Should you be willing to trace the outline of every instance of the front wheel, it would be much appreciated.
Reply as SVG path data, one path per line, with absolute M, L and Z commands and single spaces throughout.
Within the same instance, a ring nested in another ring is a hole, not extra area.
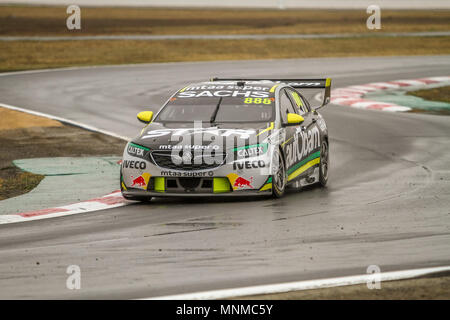
M 322 142 L 320 158 L 319 175 L 319 184 L 324 187 L 327 183 L 328 179 L 329 161 L 329 147 L 328 142 L 329 141 L 325 140 Z
M 274 152 L 273 161 L 272 165 L 273 165 L 274 174 L 272 176 L 272 194 L 274 198 L 279 198 L 284 195 L 287 181 L 285 166 L 284 160 L 280 151 Z

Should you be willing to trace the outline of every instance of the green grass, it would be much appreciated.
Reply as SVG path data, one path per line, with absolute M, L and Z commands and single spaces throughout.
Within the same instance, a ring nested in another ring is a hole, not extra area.
M 430 89 L 420 90 L 408 92 L 407 94 L 419 97 L 425 99 L 425 100 L 443 102 L 450 103 L 450 86 L 444 86 L 446 87 L 442 87 Z
M 39 175 L 27 172 L 22 172 L 18 169 L 13 166 L 9 168 L 7 175 L 6 174 L 6 170 L 2 168 L 2 172 L 0 174 L 0 200 L 23 194 L 28 192 L 34 189 L 41 181 L 44 177 L 43 175 Z M 7 177 L 1 177 L 5 175 Z

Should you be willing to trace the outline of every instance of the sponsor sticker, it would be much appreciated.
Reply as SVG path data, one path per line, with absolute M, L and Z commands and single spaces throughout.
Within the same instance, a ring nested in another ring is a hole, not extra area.
M 300 161 L 305 157 L 309 155 L 313 150 L 317 149 L 320 145 L 320 133 L 318 127 L 313 127 L 312 129 L 305 131 L 297 131 L 297 135 L 295 133 L 293 142 L 286 146 L 286 162 L 288 168 L 294 164 Z
M 174 177 L 211 177 L 214 175 L 213 171 L 201 171 L 203 172 L 189 171 L 184 172 L 176 171 L 161 171 L 160 174 L 161 176 Z
M 147 166 L 146 162 L 144 161 L 125 160 L 124 160 L 122 164 L 123 167 L 125 168 L 136 169 L 145 170 Z
M 150 178 L 150 174 L 148 173 L 144 173 L 138 177 L 134 178 L 136 177 L 131 176 L 132 182 L 131 187 L 139 188 L 142 189 L 146 189 Z
M 264 168 L 265 166 L 265 162 L 262 160 L 258 160 L 256 161 L 248 161 L 234 162 L 233 165 L 233 169 L 235 170 L 250 169 Z
M 145 147 L 133 143 L 129 143 L 127 147 L 127 153 L 132 156 L 137 157 L 144 158 L 145 155 L 148 150 L 149 152 L 149 149 Z
M 234 173 L 231 173 L 227 175 L 227 176 L 234 190 L 239 189 L 249 188 L 252 189 L 254 188 L 252 184 L 253 182 L 253 177 L 251 177 L 248 179 L 245 178 Z
M 267 151 L 268 145 L 267 143 L 263 143 L 265 144 L 260 144 L 247 146 L 235 148 L 233 149 L 236 153 L 238 157 L 242 158 L 246 158 L 256 156 L 263 154 Z

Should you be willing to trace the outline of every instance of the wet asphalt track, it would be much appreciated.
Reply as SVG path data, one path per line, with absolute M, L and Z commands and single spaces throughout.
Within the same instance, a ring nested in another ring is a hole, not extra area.
M 315 188 L 290 194 L 277 201 L 268 199 L 228 200 L 202 199 L 161 199 L 148 204 L 138 204 L 110 210 L 46 220 L 0 226 L 0 298 L 134 298 L 357 274 L 364 274 L 368 265 L 377 264 L 383 271 L 450 265 L 450 117 L 414 114 L 395 114 L 329 105 L 322 110 L 330 129 L 331 165 L 329 188 Z M 0 76 L 0 102 L 69 118 L 128 136 L 138 134 L 139 126 L 134 115 L 148 105 L 154 110 L 175 90 L 192 81 L 203 80 L 213 76 L 274 76 L 293 77 L 332 76 L 334 87 L 371 82 L 448 75 L 450 71 L 450 56 L 432 57 L 347 58 L 166 64 L 108 67 Z M 66 267 L 73 264 L 81 266 L 82 290 L 66 290 Z

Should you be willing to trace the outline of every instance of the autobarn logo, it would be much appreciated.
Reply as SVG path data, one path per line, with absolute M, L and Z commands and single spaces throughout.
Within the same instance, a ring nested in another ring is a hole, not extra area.
M 235 170 L 250 169 L 264 168 L 265 166 L 265 162 L 262 160 L 258 160 L 256 161 L 248 161 L 234 162 L 233 165 L 233 169 Z
M 288 167 L 300 161 L 314 150 L 320 146 L 320 133 L 318 127 L 314 127 L 310 130 L 306 131 L 300 131 L 294 135 L 294 141 L 290 144 L 286 146 L 286 163 Z
M 123 165 L 124 168 L 137 169 L 139 169 L 143 170 L 147 168 L 146 162 L 142 161 L 124 160 L 122 165 Z

